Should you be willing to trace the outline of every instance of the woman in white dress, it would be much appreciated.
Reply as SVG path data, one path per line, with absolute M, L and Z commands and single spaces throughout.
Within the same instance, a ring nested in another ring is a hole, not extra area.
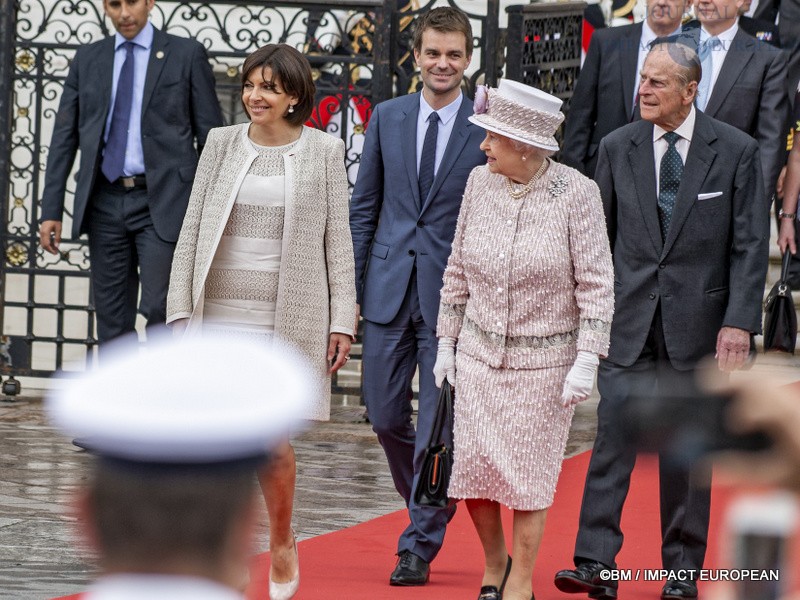
M 204 330 L 262 338 L 266 344 L 288 344 L 306 356 L 319 399 L 307 418 L 327 421 L 330 409 L 330 374 L 346 363 L 354 333 L 356 311 L 353 254 L 348 217 L 348 183 L 345 170 L 343 141 L 304 125 L 313 110 L 315 89 L 309 64 L 299 52 L 286 44 L 270 44 L 247 56 L 242 69 L 242 102 L 251 122 L 212 130 L 201 155 L 190 201 L 174 257 L 167 305 L 167 321 L 178 334 L 191 334 Z M 294 452 L 287 439 L 267 469 L 259 473 L 270 521 L 270 599 L 286 600 L 296 593 L 299 583 L 299 562 L 291 523 L 296 471 Z M 270 393 L 269 381 L 264 381 L 264 394 Z
M 484 549 L 485 567 L 479 600 L 527 600 L 532 597 L 532 574 L 548 508 L 552 503 L 575 403 L 590 396 L 600 356 L 607 352 L 613 309 L 613 270 L 601 198 L 595 183 L 574 170 L 548 158 L 558 147 L 553 135 L 563 119 L 560 99 L 518 82 L 502 80 L 497 90 L 478 89 L 472 122 L 488 130 L 482 147 L 488 163 L 473 170 L 467 183 L 452 248 L 445 274 L 438 320 L 439 351 L 434 371 L 438 386 L 446 377 L 456 389 L 454 424 L 454 464 L 448 495 L 464 499 Z M 512 561 L 507 551 L 500 515 L 500 504 L 514 509 Z

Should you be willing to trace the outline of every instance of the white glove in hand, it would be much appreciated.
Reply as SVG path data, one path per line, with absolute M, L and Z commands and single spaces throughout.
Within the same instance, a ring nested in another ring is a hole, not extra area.
M 440 337 L 438 343 L 438 347 L 437 356 L 433 371 L 435 378 L 435 383 L 437 387 L 441 388 L 443 382 L 446 377 L 451 386 L 455 387 L 455 351 L 456 339 L 451 337 Z
M 562 396 L 563 405 L 566 407 L 574 405 L 587 399 L 593 390 L 595 378 L 599 363 L 599 358 L 597 354 L 585 351 L 579 351 L 573 366 L 567 375 L 564 385 Z

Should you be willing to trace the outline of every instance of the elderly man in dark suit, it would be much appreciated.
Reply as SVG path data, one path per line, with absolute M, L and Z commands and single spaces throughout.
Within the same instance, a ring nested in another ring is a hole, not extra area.
M 379 104 L 370 119 L 356 185 L 352 194 L 350 220 L 355 256 L 357 297 L 364 320 L 363 359 L 363 392 L 372 425 L 385 451 L 396 487 L 408 506 L 410 523 L 398 542 L 399 561 L 389 580 L 391 585 L 424 585 L 429 579 L 429 565 L 442 545 L 445 529 L 454 507 L 445 510 L 417 505 L 412 499 L 436 413 L 438 393 L 432 374 L 437 352 L 436 328 L 442 280 L 468 175 L 474 167 L 487 161 L 480 147 L 484 131 L 467 120 L 472 114 L 472 102 L 461 93 L 461 83 L 472 54 L 473 37 L 468 17 L 460 10 L 446 6 L 424 13 L 415 24 L 414 55 L 421 72 L 423 91 Z M 416 431 L 412 422 L 412 380 L 419 365 L 419 407 Z
M 561 161 L 590 177 L 594 176 L 597 159 L 597 151 L 601 140 L 608 134 L 638 117 L 636 103 L 639 74 L 650 44 L 655 39 L 679 33 L 682 19 L 687 7 L 687 0 L 647 0 L 647 16 L 645 22 L 596 30 L 592 36 L 588 52 L 576 84 L 566 119 Z
M 762 298 L 768 258 L 768 213 L 757 199 L 763 196 L 758 144 L 749 136 L 694 109 L 694 101 L 701 70 L 698 56 L 687 45 L 657 43 L 646 59 L 639 88 L 642 120 L 624 127 L 604 138 L 599 153 L 597 180 L 603 199 L 615 270 L 615 311 L 608 358 L 601 362 L 598 383 L 601 399 L 598 408 L 598 431 L 587 476 L 574 557 L 576 569 L 558 572 L 554 582 L 562 592 L 587 593 L 594 599 L 611 600 L 617 597 L 616 583 L 602 579 L 602 570 L 613 568 L 622 543 L 620 518 L 636 455 L 623 433 L 619 412 L 634 390 L 690 385 L 698 362 L 707 355 L 716 355 L 718 369 L 728 372 L 741 367 L 748 355 L 751 335 L 760 332 Z M 668 466 L 660 462 L 662 553 L 663 568 L 675 572 L 702 569 L 705 556 L 711 489 L 686 470 Z M 696 583 L 690 579 L 666 581 L 661 596 L 664 600 L 697 597 Z
M 81 153 L 72 216 L 72 237 L 88 233 L 91 264 L 91 284 L 97 320 L 98 339 L 101 343 L 134 332 L 140 281 L 142 294 L 139 309 L 150 326 L 164 322 L 167 290 L 173 252 L 187 206 L 199 154 L 209 130 L 223 124 L 214 79 L 204 47 L 198 42 L 166 34 L 154 28 L 148 18 L 156 0 L 103 0 L 104 10 L 117 31 L 115 35 L 77 50 L 65 83 L 51 141 L 41 210 L 40 243 L 45 250 L 57 255 L 61 241 L 65 186 L 78 149 Z

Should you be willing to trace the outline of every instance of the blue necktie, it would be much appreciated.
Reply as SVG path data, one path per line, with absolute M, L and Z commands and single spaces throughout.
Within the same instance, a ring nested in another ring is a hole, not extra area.
M 134 65 L 134 43 L 125 41 L 122 46 L 126 51 L 126 56 L 119 75 L 114 106 L 102 162 L 101 169 L 106 178 L 112 182 L 123 176 L 129 125 L 133 95 Z
M 660 162 L 658 208 L 662 239 L 664 240 L 668 231 L 684 167 L 682 159 L 675 146 L 680 136 L 673 131 L 665 133 L 663 137 L 668 142 L 668 148 Z
M 435 164 L 439 117 L 436 112 L 432 112 L 428 118 L 428 126 L 423 145 L 419 170 L 418 178 L 420 197 L 422 204 L 426 200 L 434 179 Z
M 698 87 L 696 101 L 696 105 L 699 110 L 705 111 L 711 92 L 711 83 L 713 76 L 713 50 L 719 47 L 721 43 L 717 37 L 711 37 L 699 45 L 698 56 L 701 62 L 702 74 Z

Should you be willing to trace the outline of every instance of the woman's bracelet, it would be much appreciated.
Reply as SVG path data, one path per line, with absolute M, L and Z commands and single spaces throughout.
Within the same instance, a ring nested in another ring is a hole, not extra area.
M 779 212 L 779 218 L 782 219 L 790 219 L 794 220 L 797 216 L 797 212 L 791 213 L 787 213 L 782 210 L 784 209 L 780 209 Z

